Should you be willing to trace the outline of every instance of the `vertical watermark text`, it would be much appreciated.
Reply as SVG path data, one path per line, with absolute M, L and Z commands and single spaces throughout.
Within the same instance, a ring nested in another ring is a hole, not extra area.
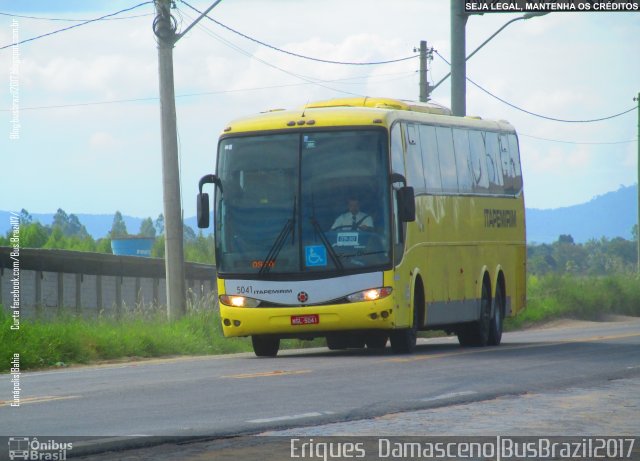
M 9 136 L 9 140 L 19 140 L 21 127 L 20 120 L 20 61 L 19 34 L 19 22 L 14 18 L 10 25 L 12 33 L 12 45 L 11 65 L 9 75 L 9 92 L 12 100 L 11 107 L 10 127 Z
M 11 264 L 11 280 L 10 303 L 10 308 L 12 312 L 13 321 L 10 328 L 13 330 L 20 330 L 20 314 L 21 304 L 20 281 L 20 219 L 18 213 L 10 212 L 10 236 L 9 238 L 11 250 L 10 254 Z
M 10 326 L 11 330 L 16 331 L 20 329 L 21 298 L 20 281 L 20 216 L 15 212 L 10 212 L 10 234 L 9 238 L 11 250 L 10 255 L 11 264 L 10 281 L 11 286 L 9 307 L 11 311 L 11 316 L 13 320 Z M 20 398 L 21 392 L 20 379 L 21 375 L 20 368 L 20 353 L 13 353 L 10 367 L 12 390 L 11 392 L 12 396 L 11 407 L 20 407 Z

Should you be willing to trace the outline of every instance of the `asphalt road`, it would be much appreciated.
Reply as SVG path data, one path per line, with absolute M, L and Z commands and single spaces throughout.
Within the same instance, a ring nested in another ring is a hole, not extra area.
M 454 338 L 423 340 L 414 354 L 397 356 L 390 352 L 307 350 L 282 352 L 276 359 L 259 359 L 250 354 L 213 357 L 183 358 L 22 373 L 20 384 L 22 390 L 20 407 L 10 407 L 10 396 L 13 386 L 7 374 L 0 378 L 0 436 L 67 436 L 112 437 L 100 441 L 134 446 L 144 436 L 159 436 L 158 440 L 175 440 L 178 436 L 197 437 L 216 437 L 371 418 L 382 415 L 492 399 L 503 396 L 550 392 L 577 386 L 597 385 L 615 379 L 640 377 L 640 319 L 627 319 L 620 322 L 593 323 L 581 322 L 566 326 L 504 334 L 502 346 L 489 348 L 461 348 Z

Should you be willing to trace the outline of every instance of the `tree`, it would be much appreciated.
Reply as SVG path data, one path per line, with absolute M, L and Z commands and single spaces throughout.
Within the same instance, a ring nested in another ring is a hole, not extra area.
M 150 217 L 142 221 L 139 232 L 139 235 L 147 237 L 154 238 L 156 235 L 156 229 L 154 226 L 152 219 Z
M 59 208 L 54 216 L 53 220 L 52 229 L 60 229 L 63 235 L 69 237 L 73 236 L 82 239 L 86 239 L 89 235 L 84 225 L 82 225 L 78 217 L 73 214 L 68 215 L 65 211 Z
M 127 228 L 122 215 L 119 211 L 115 213 L 111 230 L 109 233 L 109 237 L 112 239 L 115 238 L 119 238 L 128 236 Z
M 573 237 L 569 234 L 561 234 L 558 239 L 558 243 L 574 244 L 575 243 Z
M 20 221 L 21 225 L 27 225 L 32 223 L 33 219 L 31 215 L 27 210 L 23 208 L 20 213 Z
M 192 243 L 196 241 L 197 237 L 195 232 L 191 227 L 186 225 L 187 224 L 183 224 L 183 239 L 185 243 Z
M 162 235 L 164 232 L 164 217 L 162 213 L 161 212 L 155 222 L 155 226 L 157 233 L 156 235 Z
M 633 241 L 637 242 L 638 240 L 639 235 L 638 230 L 638 224 L 635 224 L 632 229 L 632 241 Z
M 52 231 L 49 237 L 43 247 L 47 249 L 69 249 L 68 241 L 65 237 L 61 226 L 54 226 Z
M 107 237 L 108 238 L 103 238 L 98 240 L 96 243 L 95 251 L 99 253 L 105 253 L 110 254 L 112 253 L 111 244 L 111 239 Z
M 78 217 L 74 214 L 70 214 L 68 217 L 68 221 L 67 226 L 65 230 L 65 235 L 78 237 L 82 239 L 86 239 L 89 235 L 84 225 L 82 225 Z
M 66 212 L 59 207 L 53 218 L 52 228 L 59 228 L 64 234 L 64 230 L 69 222 L 69 218 Z
M 36 221 L 22 226 L 20 230 L 20 246 L 27 248 L 42 248 L 48 240 L 50 232 L 49 228 L 44 226 L 39 222 Z
M 546 244 L 542 244 L 540 245 L 529 245 L 527 248 L 527 266 L 530 273 L 538 275 L 543 275 L 547 273 L 556 271 L 558 265 L 553 256 L 553 246 Z

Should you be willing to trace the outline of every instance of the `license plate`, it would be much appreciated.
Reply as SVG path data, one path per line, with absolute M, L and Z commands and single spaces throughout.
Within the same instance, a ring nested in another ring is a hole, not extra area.
M 291 316 L 291 325 L 310 325 L 319 324 L 319 314 L 309 314 L 307 315 L 299 315 Z

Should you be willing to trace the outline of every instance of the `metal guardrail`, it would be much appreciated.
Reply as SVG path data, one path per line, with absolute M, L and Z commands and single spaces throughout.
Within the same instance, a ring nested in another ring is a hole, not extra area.
M 7 309 L 12 309 L 16 302 L 22 314 L 28 315 L 34 311 L 68 308 L 80 311 L 90 310 L 99 311 L 118 310 L 125 306 L 137 306 L 162 305 L 166 304 L 165 281 L 165 259 L 127 256 L 53 249 L 21 249 L 17 252 L 9 247 L 0 247 L 0 302 Z M 185 263 L 185 277 L 190 296 L 196 298 L 205 296 L 215 291 L 216 266 L 196 263 Z

